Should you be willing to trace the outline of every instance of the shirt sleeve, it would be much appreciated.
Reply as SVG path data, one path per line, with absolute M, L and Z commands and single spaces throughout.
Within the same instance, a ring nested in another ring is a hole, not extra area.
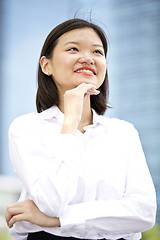
M 127 163 L 126 185 L 123 197 L 121 199 L 115 200 L 113 199 L 105 201 L 98 201 L 86 202 L 72 205 L 68 205 L 60 217 L 61 225 L 62 227 L 71 226 L 79 224 L 83 224 L 85 228 L 92 229 L 98 232 L 101 232 L 107 234 L 118 234 L 135 233 L 142 232 L 147 230 L 153 226 L 155 222 L 156 210 L 156 197 L 155 190 L 142 148 L 140 140 L 137 132 L 134 128 L 130 131 L 129 142 L 129 151 Z
M 58 217 L 66 206 L 76 193 L 78 177 L 80 169 L 79 165 L 81 149 L 81 143 L 75 136 L 67 134 L 56 134 L 56 140 L 52 137 L 53 143 L 53 148 L 48 148 L 35 130 L 35 127 L 31 125 L 29 119 L 27 123 L 21 119 L 16 119 L 11 125 L 9 131 L 9 141 L 10 157 L 16 173 L 20 179 L 28 193 L 28 194 L 42 212 L 49 216 Z

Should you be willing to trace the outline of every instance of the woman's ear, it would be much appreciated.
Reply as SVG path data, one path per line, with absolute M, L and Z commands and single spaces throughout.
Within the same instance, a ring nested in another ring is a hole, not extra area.
M 48 59 L 44 56 L 42 56 L 40 60 L 40 65 L 43 73 L 49 76 L 50 76 L 50 60 Z

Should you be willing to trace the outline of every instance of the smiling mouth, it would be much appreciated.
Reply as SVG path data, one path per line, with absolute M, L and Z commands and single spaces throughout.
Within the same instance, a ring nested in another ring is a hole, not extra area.
M 89 76 L 94 75 L 96 75 L 96 73 L 94 69 L 81 68 L 75 71 L 77 73 L 82 73 L 86 75 L 91 75 Z

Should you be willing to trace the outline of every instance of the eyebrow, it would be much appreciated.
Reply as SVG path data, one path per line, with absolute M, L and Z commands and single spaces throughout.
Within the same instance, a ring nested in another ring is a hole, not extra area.
M 93 46 L 98 47 L 100 47 L 104 49 L 103 45 L 97 44 L 93 44 Z
M 64 45 L 72 44 L 79 45 L 80 45 L 80 43 L 73 41 L 68 41 L 70 42 L 66 42 Z M 96 47 L 100 47 L 104 49 L 104 47 L 102 45 L 98 44 L 92 44 L 92 46 Z
M 79 45 L 80 43 L 72 41 L 68 42 L 67 42 L 63 45 L 74 44 Z

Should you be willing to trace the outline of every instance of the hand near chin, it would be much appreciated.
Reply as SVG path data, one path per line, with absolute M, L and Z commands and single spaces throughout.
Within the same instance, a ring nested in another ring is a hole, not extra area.
M 62 128 L 61 133 L 70 133 L 75 135 L 76 131 L 76 130 L 81 119 L 84 103 L 86 104 L 86 100 L 89 96 L 90 95 L 96 95 L 100 93 L 98 92 L 100 91 L 96 90 L 96 85 L 83 83 L 81 84 L 75 88 L 70 90 L 67 90 L 64 95 L 64 120 Z
M 6 221 L 9 228 L 11 228 L 12 227 L 14 223 L 21 221 L 27 221 L 34 224 L 45 227 L 56 227 L 60 226 L 60 223 L 59 218 L 53 217 L 49 217 L 40 211 L 39 209 L 32 200 L 26 200 L 22 202 L 19 202 L 9 205 L 6 212 Z

